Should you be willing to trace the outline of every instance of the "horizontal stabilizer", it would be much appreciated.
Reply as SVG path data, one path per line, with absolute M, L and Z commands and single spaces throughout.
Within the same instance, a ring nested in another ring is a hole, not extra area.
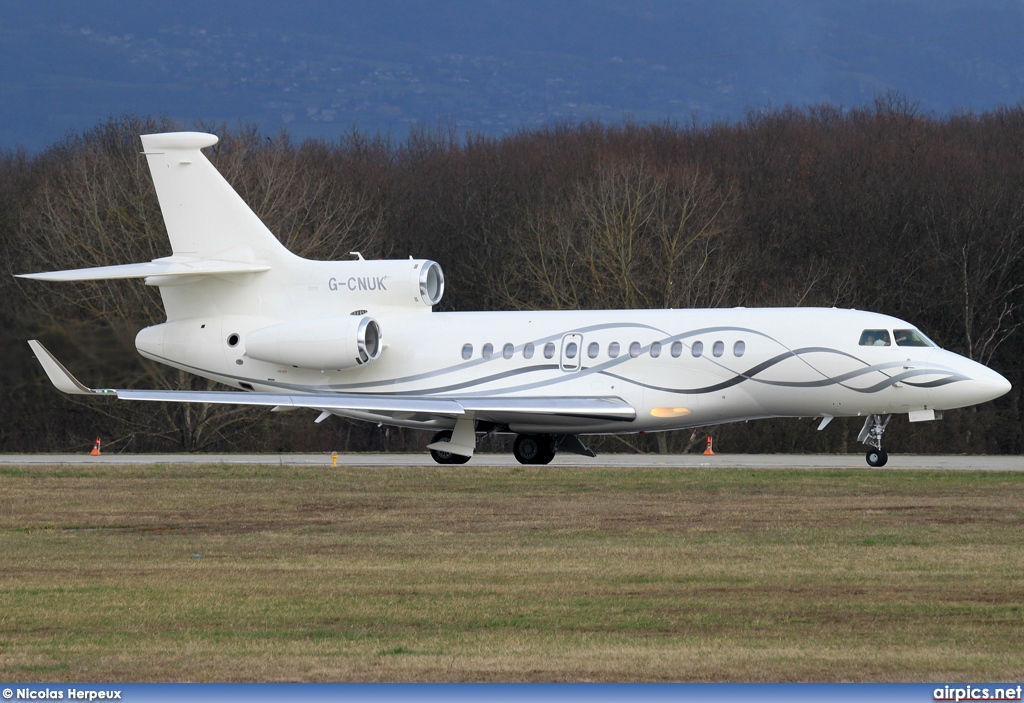
M 221 274 L 254 273 L 270 270 L 270 265 L 212 259 L 188 260 L 158 259 L 150 262 L 89 268 L 16 275 L 21 278 L 51 281 L 82 281 L 141 278 L 155 276 L 188 276 Z

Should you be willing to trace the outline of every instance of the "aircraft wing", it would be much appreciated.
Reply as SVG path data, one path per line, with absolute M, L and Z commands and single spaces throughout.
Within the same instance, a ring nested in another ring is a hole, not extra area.
M 457 418 L 470 414 L 478 418 L 501 422 L 512 422 L 525 418 L 559 417 L 603 421 L 633 421 L 636 415 L 634 408 L 618 397 L 455 397 L 400 394 L 272 393 L 229 391 L 191 391 L 112 389 L 91 389 L 80 383 L 38 340 L 30 340 L 29 344 L 54 386 L 59 390 L 68 394 L 113 396 L 127 400 L 229 404 L 267 406 L 279 409 L 307 408 L 325 411 L 368 413 L 391 417 L 416 415 L 443 418 Z

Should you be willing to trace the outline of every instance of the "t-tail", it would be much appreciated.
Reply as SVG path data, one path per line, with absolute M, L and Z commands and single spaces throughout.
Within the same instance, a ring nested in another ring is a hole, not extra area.
M 339 368 L 375 360 L 383 349 L 381 326 L 375 316 L 429 312 L 443 295 L 444 279 L 439 264 L 426 260 L 366 260 L 360 255 L 349 261 L 313 261 L 296 256 L 280 242 L 203 154 L 202 149 L 218 143 L 215 135 L 188 132 L 145 135 L 141 136 L 173 254 L 147 262 L 28 274 L 21 277 L 52 281 L 83 281 L 109 279 L 145 278 L 146 284 L 159 287 L 168 322 L 141 330 L 135 344 L 146 357 L 191 371 L 192 358 L 201 359 L 215 349 L 246 347 L 250 356 L 310 368 Z
M 271 266 L 292 263 L 298 258 L 286 249 L 202 153 L 201 148 L 215 145 L 219 139 L 213 135 L 190 132 L 142 135 L 141 138 L 164 219 L 173 254 L 172 258 L 182 262 L 225 261 L 248 265 Z

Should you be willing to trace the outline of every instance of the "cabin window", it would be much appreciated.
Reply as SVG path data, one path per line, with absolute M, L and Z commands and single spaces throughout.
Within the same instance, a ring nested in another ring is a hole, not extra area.
M 641 346 L 639 342 L 634 341 L 630 345 L 629 349 L 629 353 L 630 357 L 635 358 L 639 356 L 641 352 Z
M 894 331 L 895 342 L 897 346 L 904 347 L 928 347 L 935 346 L 931 340 L 915 329 L 898 329 Z
M 860 346 L 890 346 L 891 342 L 888 330 L 882 329 L 869 329 L 863 331 L 859 343 Z
M 545 359 L 553 359 L 555 352 L 555 344 L 551 342 L 545 344 L 543 352 Z
M 652 358 L 656 358 L 660 357 L 662 347 L 661 343 L 656 341 L 651 343 L 650 350 L 650 354 Z
M 738 357 L 742 357 L 745 352 L 745 342 L 741 340 L 736 342 L 735 343 L 733 349 L 734 356 Z
M 677 341 L 672 344 L 671 349 L 671 356 L 674 358 L 679 358 L 682 353 L 682 342 Z
M 691 348 L 691 353 L 693 357 L 698 358 L 702 356 L 703 352 L 703 343 L 700 341 L 695 341 Z
M 468 360 L 472 357 L 473 351 L 473 345 L 469 343 L 463 345 L 461 355 L 464 360 Z
M 588 354 L 589 358 L 593 359 L 598 357 L 600 347 L 597 342 L 591 342 L 588 346 Z
M 724 343 L 721 341 L 716 341 L 713 346 L 712 354 L 716 357 L 721 357 L 724 353 Z
M 484 359 L 488 359 L 492 358 L 493 354 L 493 345 L 490 343 L 486 343 L 482 349 L 482 356 Z
M 578 346 L 576 342 L 569 342 L 565 348 L 565 357 L 569 359 L 573 359 L 577 356 Z
M 530 359 L 534 356 L 535 347 L 533 343 L 526 343 L 523 348 L 523 357 L 526 359 Z
M 620 347 L 619 342 L 610 342 L 608 349 L 608 354 L 610 358 L 615 358 L 619 355 Z
M 510 359 L 513 357 L 514 349 L 514 345 L 510 343 L 507 343 L 503 346 L 502 355 L 504 359 Z

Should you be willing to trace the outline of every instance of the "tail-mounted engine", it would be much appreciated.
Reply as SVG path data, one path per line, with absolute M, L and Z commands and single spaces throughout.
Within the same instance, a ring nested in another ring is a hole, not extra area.
M 340 370 L 371 362 L 380 356 L 382 349 L 380 325 L 373 318 L 366 316 L 344 316 L 296 321 L 270 326 L 250 332 L 245 338 L 245 353 L 249 358 L 278 364 L 318 370 Z
M 432 261 L 423 261 L 419 271 L 418 281 L 420 297 L 422 302 L 427 305 L 432 306 L 436 304 L 441 300 L 444 290 L 444 277 L 440 265 Z
M 365 260 L 361 258 L 355 261 L 316 262 L 315 277 L 323 276 L 322 282 L 338 304 L 344 301 L 356 308 L 371 308 L 375 306 L 430 307 L 441 301 L 444 290 L 444 278 L 441 268 L 436 262 L 428 260 Z

